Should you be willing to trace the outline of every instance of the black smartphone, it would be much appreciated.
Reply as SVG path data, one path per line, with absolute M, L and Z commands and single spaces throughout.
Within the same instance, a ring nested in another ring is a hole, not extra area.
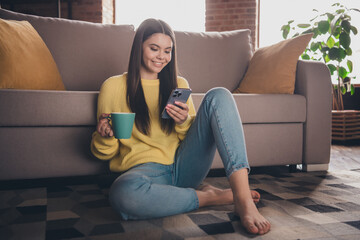
M 177 88 L 173 90 L 170 95 L 166 105 L 168 104 L 172 104 L 175 105 L 175 101 L 180 101 L 178 102 L 186 103 L 192 91 L 190 88 Z M 171 118 L 168 114 L 165 108 L 164 108 L 162 112 L 162 118 L 166 119 L 170 119 Z

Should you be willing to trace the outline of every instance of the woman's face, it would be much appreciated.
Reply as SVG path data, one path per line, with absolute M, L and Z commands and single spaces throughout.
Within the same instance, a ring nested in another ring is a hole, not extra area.
M 173 45 L 173 43 L 170 36 L 160 33 L 156 33 L 151 35 L 147 40 L 143 42 L 143 49 L 142 64 L 140 70 L 141 78 L 146 79 L 150 79 L 150 80 L 158 78 L 158 74 L 171 60 L 171 56 Z

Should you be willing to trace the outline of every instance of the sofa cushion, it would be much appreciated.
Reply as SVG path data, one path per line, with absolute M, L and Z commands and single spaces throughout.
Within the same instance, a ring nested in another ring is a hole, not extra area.
M 27 90 L 12 90 L 2 89 L 0 92 L 0 116 L 8 116 L 0 119 L 0 127 L 11 126 L 95 126 L 97 122 L 96 117 L 97 101 L 98 91 L 49 91 Z M 284 94 L 234 94 L 234 98 L 237 104 L 241 118 L 244 124 L 256 123 L 303 123 L 306 119 L 306 102 L 305 97 L 297 94 L 292 95 Z M 205 94 L 194 93 L 192 96 L 196 109 L 198 109 Z
M 120 74 L 127 71 L 131 45 L 134 34 L 134 27 L 131 25 L 99 24 L 80 21 L 61 19 L 57 18 L 41 17 L 17 13 L 8 10 L 0 9 L 0 18 L 16 20 L 26 20 L 30 22 L 45 42 L 53 56 L 63 80 L 66 90 L 96 91 L 100 89 L 101 83 L 111 76 Z
M 306 119 L 306 100 L 304 96 L 295 94 L 291 95 L 292 94 L 233 94 L 234 98 L 238 108 L 242 122 L 245 124 L 274 123 L 303 123 Z M 192 94 L 192 96 L 196 110 L 198 109 L 205 94 Z
M 244 78 L 240 83 L 239 87 L 233 92 L 238 93 L 279 93 L 292 94 L 294 93 L 295 83 L 296 68 L 299 57 L 303 52 L 311 39 L 313 35 L 312 33 L 299 36 L 295 38 L 282 41 L 276 44 L 266 47 L 257 49 L 251 59 L 248 69 Z
M 20 90 L 0 89 L 0 116 L 7 116 L 0 118 L 0 127 L 12 126 L 38 126 L 96 126 L 96 117 L 97 101 L 98 91 L 57 91 L 35 90 Z
M 17 21 L 0 19 L 0 88 L 29 89 L 64 90 L 64 85 L 56 65 L 52 56 L 47 47 L 39 35 L 29 22 L 25 21 Z
M 237 31 L 221 32 L 220 33 L 214 32 L 199 33 L 191 32 L 183 32 L 175 31 L 177 47 L 177 53 L 179 70 L 179 74 L 187 79 L 194 93 L 204 93 L 214 87 L 222 86 L 232 91 L 238 86 L 239 82 L 243 77 L 245 73 L 252 54 L 252 50 L 250 30 L 235 30 Z

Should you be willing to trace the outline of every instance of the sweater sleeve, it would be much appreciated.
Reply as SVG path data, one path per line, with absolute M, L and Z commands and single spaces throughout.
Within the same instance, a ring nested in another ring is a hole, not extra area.
M 102 137 L 96 130 L 92 136 L 91 147 L 91 151 L 95 157 L 101 160 L 111 160 L 114 156 L 118 154 L 120 146 L 119 147 L 120 142 L 113 137 Z M 99 121 L 99 116 L 103 113 L 110 113 L 112 112 L 114 97 L 116 94 L 114 91 L 114 87 L 111 83 L 110 78 L 104 82 L 100 90 L 98 98 L 97 121 Z

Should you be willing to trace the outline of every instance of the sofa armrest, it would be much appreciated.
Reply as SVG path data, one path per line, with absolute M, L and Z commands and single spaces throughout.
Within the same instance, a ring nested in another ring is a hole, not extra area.
M 306 120 L 304 124 L 303 155 L 303 165 L 307 171 L 307 165 L 321 165 L 326 166 L 330 160 L 331 136 L 331 121 L 332 99 L 331 78 L 330 73 L 326 65 L 321 62 L 299 60 L 297 66 L 295 89 L 295 93 L 305 96 L 307 113 Z

